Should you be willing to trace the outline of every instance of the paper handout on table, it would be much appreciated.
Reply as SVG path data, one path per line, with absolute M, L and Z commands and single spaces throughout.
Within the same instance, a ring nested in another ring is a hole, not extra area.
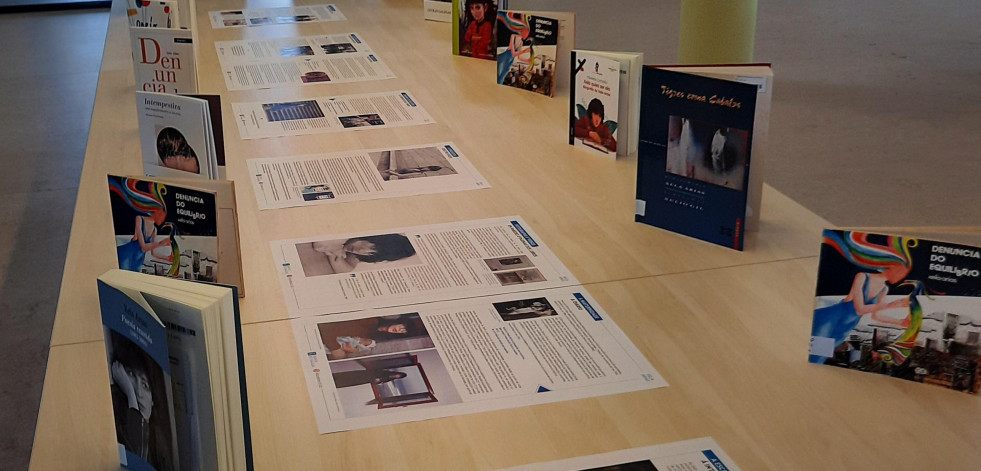
M 266 209 L 316 205 L 340 202 L 446 192 L 491 187 L 453 143 L 445 142 L 414 147 L 379 149 L 277 158 L 251 159 L 247 161 L 259 208 Z
M 273 241 L 271 245 L 290 317 L 299 317 L 434 301 L 575 285 L 577 280 L 522 219 L 510 217 L 411 227 L 357 234 L 331 235 L 300 239 Z
M 613 321 L 581 286 L 564 288 L 407 306 L 397 308 L 293 319 L 294 333 L 320 433 L 325 433 L 517 407 L 663 387 L 668 385 Z
M 231 90 L 243 90 L 328 83 L 355 82 L 386 79 L 396 77 L 389 68 L 358 34 L 354 33 L 271 39 L 216 41 L 215 46 L 227 88 Z
M 291 24 L 311 22 L 322 22 L 346 20 L 346 18 L 334 4 L 323 4 L 319 5 L 288 7 L 212 11 L 208 13 L 213 28 L 222 28 L 269 25 L 274 24 Z
M 711 437 L 695 439 L 586 456 L 527 465 L 510 468 L 500 471 L 567 471 L 571 470 L 598 471 L 740 471 L 733 461 Z
M 246 140 L 269 137 L 292 136 L 352 130 L 408 126 L 435 123 L 427 111 L 405 90 L 388 92 L 330 97 L 322 97 L 284 102 L 260 103 L 232 103 L 241 137 Z

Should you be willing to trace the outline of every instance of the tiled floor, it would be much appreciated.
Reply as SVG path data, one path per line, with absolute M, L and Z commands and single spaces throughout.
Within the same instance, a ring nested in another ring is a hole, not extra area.
M 981 145 L 981 31 L 976 24 L 981 15 L 981 1 L 953 0 L 942 3 L 895 2 L 788 2 L 760 0 L 756 60 L 773 62 L 776 80 L 765 181 L 832 222 L 841 225 L 981 225 L 981 184 L 981 160 L 975 155 Z M 28 463 L 52 322 L 103 45 L 107 15 L 100 11 L 0 15 L 0 232 L 0 402 L 0 469 L 24 469 Z M 607 3 L 584 0 L 536 0 L 534 9 L 570 9 L 578 12 L 577 44 L 586 49 L 643 50 L 648 63 L 673 63 L 676 58 L 680 1 L 625 0 L 611 13 Z

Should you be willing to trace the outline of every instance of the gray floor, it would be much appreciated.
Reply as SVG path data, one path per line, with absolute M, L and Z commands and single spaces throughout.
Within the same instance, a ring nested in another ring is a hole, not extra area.
M 926 2 L 791 2 L 760 0 L 755 60 L 773 63 L 776 77 L 766 181 L 835 224 L 853 226 L 902 225 L 981 225 L 980 159 L 975 155 L 981 145 L 981 3 L 974 0 Z M 41 389 L 47 349 L 104 39 L 107 16 L 104 11 L 0 15 L 0 104 L 0 217 L 0 424 L 0 469 L 23 469 L 27 466 Z M 581 48 L 643 51 L 648 63 L 676 63 L 680 1 L 621 0 L 617 12 L 602 11 L 608 3 L 583 0 L 512 1 L 512 6 L 572 10 L 578 12 L 577 43 Z

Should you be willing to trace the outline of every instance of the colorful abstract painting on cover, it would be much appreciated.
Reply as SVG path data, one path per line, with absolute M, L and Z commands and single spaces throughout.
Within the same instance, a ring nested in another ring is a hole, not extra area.
M 825 230 L 821 249 L 809 361 L 891 376 L 975 394 L 981 387 L 981 248 L 922 239 L 858 232 Z

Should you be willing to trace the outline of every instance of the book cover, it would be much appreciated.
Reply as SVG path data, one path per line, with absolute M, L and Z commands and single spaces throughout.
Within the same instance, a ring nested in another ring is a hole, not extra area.
M 191 97 L 168 94 L 137 91 L 136 95 L 137 117 L 139 128 L 144 173 L 149 176 L 158 176 L 178 178 L 195 178 L 216 179 L 218 166 L 215 137 L 211 119 L 212 115 L 210 104 L 207 100 Z
M 810 362 L 870 372 L 976 394 L 981 388 L 981 248 L 930 240 L 853 231 L 825 230 L 821 247 L 809 355 Z
M 745 226 L 747 194 L 757 86 L 648 67 L 643 70 L 643 78 L 638 155 L 636 221 L 738 250 L 743 250 Z
M 556 66 L 558 43 L 559 20 L 517 11 L 500 11 L 497 15 L 497 83 L 503 85 L 527 90 L 551 97 L 554 93 L 556 77 Z
M 120 446 L 120 463 L 131 469 L 182 469 L 253 470 L 250 427 L 242 350 L 240 316 L 235 287 L 204 282 L 190 282 L 113 269 L 98 277 L 99 295 L 111 372 L 113 400 Z M 163 369 L 162 373 L 141 359 L 147 355 Z M 133 348 L 144 353 L 135 356 Z M 171 428 L 164 434 L 165 425 Z
M 749 84 L 757 86 L 757 94 L 751 152 L 753 163 L 750 169 L 747 197 L 746 231 L 758 231 L 763 185 L 763 175 L 765 164 L 774 77 L 771 65 L 767 63 L 753 63 L 751 64 L 704 64 L 677 66 L 657 66 L 658 68 Z
M 179 8 L 176 1 L 159 0 L 154 1 L 136 0 L 128 0 L 128 5 L 127 14 L 130 26 L 137 27 L 166 28 L 168 29 L 180 27 L 179 13 Z
M 453 19 L 452 12 L 452 0 L 424 0 L 424 18 L 427 20 L 450 23 Z
M 130 31 L 136 90 L 163 93 L 196 93 L 198 87 L 193 43 L 191 30 L 158 28 L 147 28 L 131 27 Z
M 129 178 L 109 175 L 108 180 L 114 232 L 120 269 L 158 275 L 205 281 L 216 281 L 219 272 L 218 227 L 218 212 L 215 194 L 148 179 Z
M 98 288 L 106 349 L 114 420 L 121 464 L 129 470 L 153 470 L 176 469 L 177 457 L 177 440 L 173 418 L 171 379 L 165 327 L 147 307 L 135 301 L 121 291 L 99 280 Z
M 619 120 L 620 72 L 620 65 L 618 61 L 581 51 L 571 51 L 572 72 L 570 102 L 569 144 L 588 149 L 595 153 L 614 158 L 617 153 L 617 133 Z
M 495 60 L 496 54 L 495 27 L 498 10 L 507 8 L 507 0 L 453 0 L 452 7 L 452 13 L 455 19 L 452 23 L 452 38 L 453 54 L 489 60 Z

